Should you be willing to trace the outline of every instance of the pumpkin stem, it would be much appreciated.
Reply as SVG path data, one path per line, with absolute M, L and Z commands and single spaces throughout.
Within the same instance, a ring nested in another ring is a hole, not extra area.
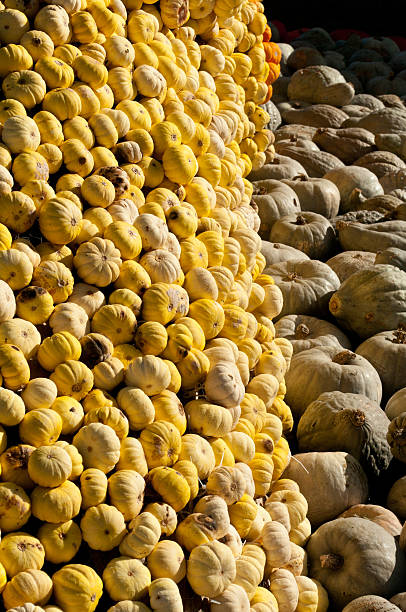
M 337 230 L 341 230 L 344 229 L 350 225 L 350 222 L 340 221 L 339 220 L 336 224 L 336 228 Z
M 345 410 L 344 412 L 353 426 L 357 427 L 361 427 L 364 425 L 365 421 L 365 414 L 364 412 L 360 410 L 350 411 Z
M 397 329 L 393 332 L 393 336 L 392 343 L 397 344 L 406 344 L 406 327 L 402 324 L 400 324 Z
M 356 358 L 356 354 L 351 351 L 347 350 L 345 350 L 338 353 L 333 357 L 332 362 L 337 363 L 341 365 L 346 365 L 350 363 Z
M 344 563 L 344 560 L 342 556 L 335 553 L 328 553 L 330 554 L 320 555 L 320 561 L 321 567 L 327 569 L 336 570 L 341 569 Z
M 307 222 L 304 216 L 302 215 L 298 215 L 296 219 L 295 225 L 303 225 L 307 224 Z
M 12 447 L 9 451 L 5 453 L 6 461 L 15 468 L 19 468 L 26 469 L 28 465 L 28 460 L 31 453 L 30 453 L 28 448 L 16 446 L 17 447 Z
M 303 174 L 299 174 L 295 176 L 294 176 L 292 180 L 295 181 L 300 181 L 302 182 L 310 180 L 308 179 L 310 178 Z
M 397 445 L 402 445 L 406 444 L 406 432 L 405 428 L 400 426 L 392 431 L 390 433 L 392 441 L 392 445 L 394 441 L 395 441 Z
M 301 276 L 294 272 L 291 272 L 286 275 L 283 280 L 288 281 L 292 281 L 300 277 Z
M 310 334 L 310 330 L 307 325 L 306 325 L 302 323 L 298 325 L 296 329 L 295 337 L 298 338 L 304 339 L 305 338 Z

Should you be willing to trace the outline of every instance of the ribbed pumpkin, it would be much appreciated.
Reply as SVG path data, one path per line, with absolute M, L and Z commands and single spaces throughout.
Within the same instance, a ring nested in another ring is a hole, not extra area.
M 37 535 L 41 543 L 45 550 L 45 554 L 46 560 L 56 564 L 70 561 L 76 554 L 82 542 L 82 537 L 79 526 L 72 520 L 56 524 L 52 523 L 44 523 L 40 528 Z
M 41 569 L 45 559 L 45 551 L 40 541 L 36 538 L 24 532 L 14 532 L 3 537 L 0 547 L 0 561 L 4 567 L 9 577 L 13 577 L 20 572 L 30 569 Z
M 55 599 L 58 605 L 60 605 L 69 612 L 75 612 L 81 610 L 86 610 L 86 612 L 93 612 L 97 606 L 103 590 L 103 582 L 92 567 L 80 564 L 71 564 L 64 566 L 59 570 L 53 574 L 52 579 Z

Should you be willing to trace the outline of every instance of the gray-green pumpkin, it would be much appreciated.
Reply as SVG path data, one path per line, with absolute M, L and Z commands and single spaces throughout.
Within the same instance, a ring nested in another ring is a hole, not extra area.
M 361 270 L 374 264 L 375 254 L 363 251 L 345 251 L 340 253 L 339 253 L 331 258 L 326 262 L 337 275 L 342 282 L 352 274 Z
M 294 190 L 279 180 L 266 179 L 268 180 L 260 180 L 253 183 L 253 190 L 252 202 L 258 207 L 258 211 L 261 221 L 259 232 L 261 238 L 268 239 L 273 224 L 281 217 L 299 212 L 301 210 L 299 199 Z
M 351 454 L 360 462 L 367 474 L 379 475 L 381 471 L 387 468 L 392 458 L 391 450 L 386 439 L 386 434 L 390 421 L 378 404 L 362 394 L 346 393 L 339 391 L 322 393 L 316 400 L 309 404 L 299 421 L 297 431 L 298 444 L 301 451 L 345 451 Z
M 406 379 L 406 328 L 400 327 L 397 329 L 379 333 L 369 338 L 358 346 L 356 353 L 363 356 L 372 364 L 379 374 L 382 383 L 384 399 L 389 398 L 392 394 L 400 389 L 405 385 Z
M 402 531 L 402 524 L 394 513 L 385 507 L 373 504 L 359 504 L 351 507 L 341 514 L 340 517 L 347 518 L 356 516 L 362 518 L 370 520 L 384 528 L 388 533 L 395 537 L 400 535 Z
M 395 594 L 390 600 L 390 602 L 396 606 L 397 606 L 400 611 L 401 612 L 405 612 L 406 610 L 406 593 L 404 590 L 403 592 Z
M 267 267 L 264 272 L 271 275 L 283 293 L 283 307 L 279 317 L 289 314 L 303 314 L 316 316 L 325 315 L 329 300 L 333 292 L 339 288 L 340 282 L 336 274 L 325 263 L 315 260 L 306 259 L 301 261 L 287 261 Z
M 302 261 L 305 259 L 310 259 L 304 253 L 288 245 L 270 242 L 266 240 L 261 240 L 261 252 L 264 256 L 266 261 L 266 267 L 279 263 L 287 261 Z
M 360 394 L 366 396 L 373 401 L 379 404 L 382 396 L 382 385 L 378 374 L 371 364 L 364 358 L 348 350 L 339 349 L 334 346 L 318 346 L 296 354 L 292 358 L 289 370 L 285 376 L 285 380 L 287 388 L 286 401 L 295 417 L 301 416 L 309 404 L 318 398 L 322 393 L 336 391 L 340 391 L 344 393 Z
M 406 271 L 406 250 L 401 249 L 396 247 L 391 247 L 378 252 L 375 257 L 375 264 L 387 264 L 392 265 L 399 268 L 404 271 Z
M 358 250 L 378 253 L 377 252 L 393 247 L 401 249 L 406 249 L 406 221 L 400 220 L 381 221 L 376 222 L 351 222 L 343 221 L 336 224 L 339 241 L 343 250 L 351 250 L 356 245 Z M 367 216 L 380 215 L 375 211 L 358 211 L 357 214 L 363 214 Z
M 385 412 L 389 419 L 392 420 L 401 413 L 406 411 L 406 387 L 402 387 L 402 388 L 392 395 L 388 401 L 385 407 Z
M 334 217 L 338 214 L 340 201 L 340 194 L 335 184 L 323 178 L 308 177 L 304 175 L 298 175 L 291 179 L 283 179 L 283 182 L 293 189 L 299 197 L 300 205 L 302 210 L 321 214 L 328 219 Z
M 324 452 L 310 452 L 295 454 L 283 474 L 283 478 L 288 478 L 295 481 L 299 485 L 300 491 L 307 501 L 308 505 L 307 517 L 313 526 L 317 526 L 336 517 L 350 507 L 357 504 L 366 503 L 368 495 L 368 482 L 367 477 L 361 465 L 351 454 L 341 451 L 328 451 Z
M 378 264 L 355 273 L 345 280 L 331 298 L 329 305 L 330 311 L 344 328 L 349 329 L 362 338 L 367 338 L 386 330 L 394 329 L 401 325 L 406 325 L 406 272 L 390 265 Z
M 287 244 L 305 253 L 312 259 L 324 260 L 329 257 L 334 250 L 336 241 L 334 229 L 327 219 L 318 213 L 310 212 L 302 212 L 295 214 L 291 214 L 283 216 L 273 223 L 269 238 L 273 242 Z
M 390 422 L 387 433 L 387 439 L 392 453 L 395 458 L 404 463 L 406 463 L 406 412 L 402 412 Z
M 351 344 L 348 338 L 338 327 L 327 321 L 306 315 L 296 314 L 287 315 L 278 320 L 275 325 L 276 336 L 286 338 L 291 342 L 293 349 L 293 354 L 319 346 L 335 346 L 339 350 L 342 348 L 347 349 L 351 349 Z
M 382 527 L 369 520 L 357 517 L 339 518 L 324 524 L 312 535 L 307 545 L 310 576 L 320 581 L 327 590 L 332 609 L 340 611 L 353 600 L 364 595 L 378 595 L 382 597 L 390 597 L 397 593 L 404 586 L 406 567 L 405 559 L 394 538 Z
M 392 486 L 389 492 L 387 497 L 386 504 L 389 509 L 396 514 L 401 521 L 406 521 L 406 476 L 402 476 L 402 477 L 395 481 Z
M 376 595 L 364 595 L 353 600 L 344 608 L 342 612 L 402 612 L 402 609 L 400 608 L 391 601 Z

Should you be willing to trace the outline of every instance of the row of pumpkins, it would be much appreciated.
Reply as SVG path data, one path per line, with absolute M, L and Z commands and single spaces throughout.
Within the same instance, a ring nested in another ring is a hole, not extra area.
M 294 350 L 286 376 L 286 400 L 296 421 L 291 446 L 297 450 L 282 476 L 296 481 L 308 504 L 308 516 L 313 532 L 306 545 L 309 577 L 319 580 L 328 592 L 331 609 L 349 612 L 397 612 L 406 610 L 406 477 L 405 473 L 406 405 L 406 333 L 405 329 L 406 269 L 405 215 L 406 199 L 406 157 L 401 147 L 406 116 L 404 101 L 396 96 L 355 93 L 354 87 L 338 70 L 326 64 L 328 60 L 325 44 L 329 34 L 315 27 L 291 45 L 282 45 L 282 77 L 274 85 L 275 96 L 265 106 L 271 117 L 274 143 L 266 150 L 267 164 L 248 175 L 254 186 L 253 203 L 259 208 L 262 251 L 267 261 L 264 273 L 269 274 L 283 293 L 283 305 L 275 323 L 277 336 L 290 341 Z M 391 47 L 384 39 L 365 39 L 365 47 L 386 54 Z M 323 65 L 311 65 L 317 49 L 326 56 Z M 354 41 L 341 42 L 334 53 L 350 49 Z M 294 72 L 288 58 L 304 64 Z
M 268 114 L 260 105 L 269 99 L 281 56 L 263 45 L 266 22 L 262 4 L 253 0 L 56 0 L 51 2 L 7 0 L 0 7 L 0 73 L 4 98 L 0 103 L 0 452 L 0 585 L 5 610 L 12 612 L 91 612 L 96 609 L 123 612 L 203 610 L 254 612 L 327 610 L 329 597 L 320 583 L 303 575 L 307 557 L 303 547 L 311 532 L 306 500 L 293 480 L 280 478 L 291 457 L 286 436 L 294 426 L 284 380 L 292 354 L 291 342 L 276 338 L 272 319 L 282 312 L 282 293 L 268 273 L 259 235 L 260 218 L 251 203 L 253 188 L 247 174 L 263 165 L 272 139 Z

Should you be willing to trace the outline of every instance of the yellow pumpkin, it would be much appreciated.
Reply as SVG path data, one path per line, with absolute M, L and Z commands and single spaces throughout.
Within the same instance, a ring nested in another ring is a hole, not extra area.
M 91 389 L 94 381 L 93 375 L 90 369 L 84 364 L 80 362 L 72 360 L 68 360 L 57 365 L 50 378 L 57 386 L 59 394 L 69 396 L 79 401 L 84 398 Z
M 166 466 L 161 466 L 153 469 L 148 473 L 148 478 L 153 488 L 162 498 L 166 502 L 177 512 L 185 507 L 190 498 L 190 489 L 187 481 L 181 473 L 170 467 Z
M 0 482 L 0 507 L 1 511 L 0 528 L 6 532 L 18 531 L 28 520 L 31 514 L 31 506 L 30 499 L 24 491 L 22 487 L 12 482 Z
M 165 421 L 173 424 L 182 436 L 186 430 L 186 415 L 182 404 L 176 394 L 168 389 L 167 389 L 152 397 L 152 403 L 155 413 L 155 420 L 160 421 Z
M 31 262 L 26 254 L 19 250 L 12 248 L 13 249 L 1 250 L 0 253 L 0 278 L 8 284 L 12 290 L 17 290 L 21 289 L 29 284 L 32 278 L 32 271 L 33 267 Z
M 193 345 L 193 337 L 192 333 L 187 326 L 180 323 L 174 323 L 168 327 L 168 338 L 166 347 L 162 356 L 170 360 L 174 363 L 178 363 L 182 359 L 187 356 Z
M 88 85 L 84 83 L 80 82 L 74 82 L 72 86 L 72 90 L 78 95 L 80 99 L 81 107 L 80 113 L 82 118 L 89 119 L 92 115 L 100 110 L 100 102 L 98 97 L 95 91 Z M 78 117 L 73 117 L 74 120 Z M 72 122 L 72 119 L 68 120 Z M 93 139 L 94 142 L 94 136 Z
M 52 297 L 55 304 L 63 302 L 70 296 L 73 290 L 74 281 L 72 273 L 64 264 L 59 261 L 47 260 L 49 261 L 42 261 L 35 269 L 33 275 L 33 281 L 35 285 L 47 290 Z
M 168 336 L 166 329 L 162 324 L 154 321 L 147 321 L 139 326 L 135 337 L 135 341 L 138 348 L 145 354 L 158 355 L 163 352 L 167 344 Z
M 42 521 L 59 523 L 68 521 L 75 517 L 80 512 L 81 498 L 80 490 L 71 480 L 67 480 L 57 487 L 52 488 L 40 487 L 36 487 L 31 494 L 32 512 L 35 517 Z
M 157 543 L 153 550 L 149 554 L 147 558 L 147 564 L 153 579 L 162 578 L 169 578 L 178 583 L 186 576 L 186 562 L 184 553 L 180 545 L 174 541 L 164 539 Z
M 109 304 L 120 304 L 129 307 L 133 312 L 136 317 L 140 315 L 142 303 L 141 297 L 129 289 L 117 289 L 111 293 L 109 297 Z M 140 355 L 137 351 L 133 356 L 134 357 Z M 135 347 L 131 348 L 136 351 Z
M 81 346 L 79 340 L 69 332 L 62 331 L 45 338 L 38 350 L 37 354 L 37 358 L 41 366 L 48 371 L 54 371 L 58 365 L 70 360 L 78 360 L 81 354 Z
M 259 546 L 253 543 L 248 543 L 243 546 L 242 554 L 236 562 L 236 576 L 235 583 L 244 588 L 248 596 L 251 597 L 255 594 L 256 589 L 262 580 L 264 575 L 266 556 L 264 550 Z
M 63 133 L 61 124 L 53 114 L 44 110 L 35 114 L 33 118 L 38 128 L 41 139 L 41 143 L 47 143 L 59 146 L 63 141 Z
M 62 88 L 70 87 L 74 81 L 74 73 L 72 67 L 60 57 L 63 54 L 59 54 L 52 57 L 45 57 L 41 58 L 36 62 L 35 67 L 36 72 L 42 76 L 49 89 Z M 54 53 L 58 53 L 56 49 Z
M 31 70 L 20 70 L 8 74 L 3 80 L 2 86 L 3 92 L 6 98 L 12 98 L 21 103 L 25 108 L 30 109 L 44 101 L 46 96 L 46 84 L 42 76 Z M 43 108 L 43 110 L 51 110 L 48 108 Z
M 2 451 L 0 458 L 0 462 L 3 482 L 4 481 L 17 484 L 27 490 L 31 489 L 35 486 L 28 474 L 28 468 L 27 470 L 29 455 L 36 449 L 33 446 L 21 444 L 16 446 L 11 446 L 6 450 L 8 440 L 4 439 L 5 433 L 3 430 Z
M 171 466 L 176 462 L 181 448 L 181 437 L 177 428 L 168 421 L 158 420 L 153 423 L 148 425 L 141 431 L 140 440 L 144 450 L 148 466 L 150 469 L 161 466 Z
M 56 412 L 49 408 L 39 408 L 27 412 L 24 417 L 19 426 L 19 434 L 22 441 L 33 446 L 38 447 L 46 445 L 50 445 L 57 441 L 62 429 L 62 419 Z
M 86 283 L 95 285 L 103 288 L 118 279 L 121 263 L 120 251 L 116 248 L 111 240 L 96 237 L 85 242 L 80 245 L 73 260 L 75 266 L 79 275 Z
M 76 173 L 83 177 L 85 177 L 90 174 L 94 167 L 94 160 L 91 153 L 86 148 L 84 144 L 80 140 L 73 138 L 69 138 L 62 143 L 61 148 L 63 156 L 63 160 L 66 167 L 69 171 Z
M 162 359 L 153 355 L 144 355 L 134 359 L 130 364 L 125 374 L 125 381 L 128 386 L 136 386 L 144 391 L 147 395 L 151 396 L 161 392 L 169 385 L 171 377 L 169 369 Z
M 82 456 L 74 445 L 62 440 L 59 440 L 54 444 L 64 449 L 69 455 L 71 459 L 72 463 L 72 471 L 69 477 L 69 480 L 74 481 L 78 478 L 83 471 L 83 467 Z
M 135 471 L 131 470 L 119 470 L 110 477 L 108 483 L 108 488 L 111 502 L 119 509 L 127 521 L 136 517 L 139 513 L 142 507 L 144 493 L 145 483 L 141 475 Z
M 52 593 L 52 581 L 48 574 L 41 570 L 31 568 L 21 572 L 12 578 L 7 584 L 2 594 L 5 606 L 9 609 L 22 605 L 26 602 L 29 601 L 40 606 L 46 604 L 50 598 Z
M 119 545 L 126 533 L 126 528 L 124 518 L 120 511 L 114 506 L 103 503 L 89 507 L 85 512 L 80 523 L 83 538 L 91 548 L 95 550 L 108 551 Z
M 105 473 L 107 473 L 112 470 L 118 461 L 120 456 L 120 441 L 114 430 L 106 424 L 95 422 L 82 427 L 76 434 L 73 439 L 73 443 L 83 457 L 83 461 L 85 468 L 92 467 L 99 469 Z
M 82 500 L 81 505 L 83 509 L 86 509 L 104 502 L 106 498 L 108 481 L 106 475 L 101 470 L 94 468 L 88 468 L 81 473 L 80 480 Z
M 133 260 L 139 255 L 142 249 L 142 242 L 140 234 L 134 226 L 123 221 L 117 221 L 110 224 L 106 229 L 104 233 L 104 238 L 112 241 L 119 251 L 122 258 L 124 259 Z
M 153 422 L 155 415 L 155 411 L 154 406 L 150 398 L 140 389 L 136 387 L 125 387 L 120 390 L 117 396 L 117 401 L 120 408 L 126 415 L 129 420 L 130 428 L 133 430 L 141 430 L 147 425 Z
M 80 232 L 82 216 L 80 211 L 77 206 L 69 200 L 61 197 L 55 197 L 48 200 L 41 208 L 39 217 L 40 229 L 45 238 L 54 244 L 67 244 L 75 239 Z
M 109 338 L 114 345 L 123 344 L 132 341 L 135 330 L 136 320 L 135 316 L 132 310 L 126 306 L 118 304 L 110 304 L 101 307 L 95 314 L 92 321 L 92 331 L 102 334 Z
M 3 379 L 4 386 L 9 389 L 16 391 L 28 383 L 30 376 L 30 369 L 27 361 L 21 349 L 11 344 L 4 344 L 0 346 L 0 372 Z
M 93 612 L 97 607 L 98 603 L 103 591 L 103 582 L 94 569 L 88 566 L 80 564 L 70 564 L 64 566 L 52 575 L 55 602 L 68 612 Z
M 65 140 L 71 139 L 75 139 L 80 141 L 86 148 L 90 150 L 94 146 L 95 142 L 95 138 L 93 133 L 89 126 L 88 122 L 81 116 L 77 116 L 67 120 L 63 124 L 63 131 Z
M 36 61 L 41 58 L 52 56 L 54 51 L 54 43 L 48 34 L 40 30 L 29 30 L 20 38 L 20 43 L 28 52 L 33 60 Z
M 84 421 L 85 425 L 92 423 L 103 423 L 113 429 L 121 441 L 124 438 L 128 435 L 129 427 L 128 420 L 121 410 L 114 406 L 99 406 L 90 409 L 86 413 Z
M 3 537 L 0 546 L 0 560 L 10 578 L 14 577 L 17 573 L 30 569 L 41 569 L 44 563 L 45 557 L 45 551 L 43 546 L 38 539 L 24 532 L 14 532 Z
M 62 420 L 62 427 L 61 434 L 66 435 L 75 433 L 83 423 L 84 413 L 82 405 L 76 400 L 68 396 L 58 396 L 55 400 L 50 408 L 58 413 Z
M 120 453 L 120 458 L 117 464 L 117 470 L 133 470 L 137 472 L 142 476 L 145 477 L 148 472 L 148 469 L 143 449 L 139 440 L 133 437 L 128 437 L 121 440 Z
M 81 532 L 79 527 L 72 519 L 58 524 L 52 523 L 45 523 L 41 525 L 37 535 L 45 551 L 45 557 L 47 561 L 56 564 L 65 563 L 74 558 L 80 547 L 82 540 Z
M 152 514 L 148 512 L 142 512 L 130 522 L 129 526 L 130 532 L 125 536 L 120 545 L 119 550 L 122 555 L 137 559 L 142 559 L 148 556 L 157 544 L 161 535 L 161 527 L 157 518 Z
M 104 584 L 109 595 L 113 601 L 136 600 L 143 598 L 146 594 L 151 581 L 151 576 L 149 570 L 140 560 L 131 558 L 126 556 L 120 556 L 112 559 L 106 566 L 102 575 Z
M 191 148 L 187 145 L 182 144 L 177 146 L 168 148 L 163 154 L 162 160 L 165 174 L 169 180 L 182 184 L 186 184 L 190 182 L 197 172 L 198 164 L 195 156 Z
M 89 85 L 93 90 L 97 90 L 107 84 L 108 76 L 108 72 L 104 64 L 93 58 L 87 55 L 79 55 L 74 61 L 72 65 L 78 79 L 79 80 Z
M 96 23 L 90 13 L 86 11 L 78 11 L 71 16 L 71 23 L 73 34 L 74 40 L 82 44 L 91 43 L 96 40 L 97 34 L 98 32 Z
M 23 418 L 25 413 L 25 409 L 24 402 L 21 397 L 12 391 L 4 388 L 0 388 L 0 424 L 7 426 L 11 426 L 19 424 Z
M 64 482 L 70 477 L 72 470 L 72 462 L 70 457 L 64 449 L 56 446 L 48 446 L 42 445 L 35 450 L 30 456 L 28 463 L 28 473 L 31 479 L 38 485 L 45 487 L 54 487 L 58 486 Z
M 209 340 L 217 336 L 222 330 L 225 320 L 225 315 L 222 306 L 212 299 L 196 299 L 190 306 L 188 316 L 196 320 L 203 330 L 206 340 Z
M 198 225 L 198 220 L 197 215 L 193 213 L 193 208 L 192 210 L 188 207 L 174 204 L 167 211 L 167 222 L 169 230 L 175 234 L 180 241 L 187 238 L 193 237 L 196 232 Z
M 194 591 L 201 596 L 214 598 L 222 593 L 234 580 L 236 576 L 236 563 L 233 555 L 230 549 L 224 544 L 218 541 L 214 541 L 195 547 L 191 553 L 187 565 L 187 578 Z
M 14 191 L 7 193 L 2 193 L 0 196 L 0 222 L 5 224 L 9 229 L 19 233 L 23 233 L 30 229 L 36 218 L 36 209 L 34 201 L 25 193 Z

